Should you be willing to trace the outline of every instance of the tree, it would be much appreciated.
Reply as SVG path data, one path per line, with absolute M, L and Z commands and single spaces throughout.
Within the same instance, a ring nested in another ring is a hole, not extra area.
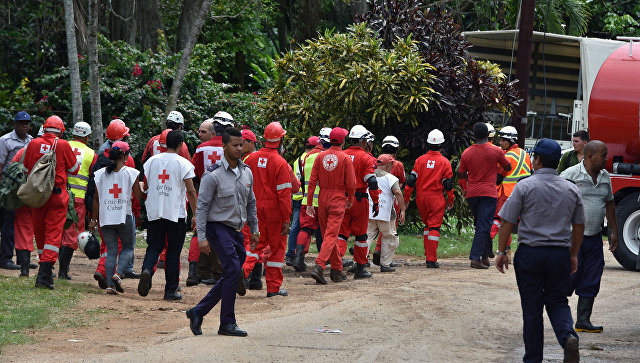
M 310 41 L 304 46 L 287 53 L 276 62 L 276 85 L 265 93 L 266 102 L 264 113 L 264 123 L 279 121 L 286 127 L 288 138 L 294 140 L 291 152 L 297 153 L 302 141 L 322 128 L 339 126 L 348 128 L 358 123 L 377 131 L 393 127 L 415 130 L 419 125 L 418 116 L 432 107 L 434 91 L 431 87 L 434 81 L 433 67 L 422 60 L 413 41 L 409 37 L 398 39 L 386 49 L 371 30 L 362 24 L 349 28 L 348 33 L 334 33 L 327 31 L 316 40 Z
M 188 38 L 194 23 L 202 6 L 203 0 L 184 0 L 180 17 L 178 25 L 175 49 L 179 51 L 185 48 Z
M 110 40 L 122 40 L 131 45 L 135 45 L 137 30 L 135 11 L 135 1 L 133 2 L 129 0 L 112 0 L 109 2 L 110 6 L 110 13 L 108 19 Z
M 90 89 L 91 111 L 91 118 L 93 146 L 97 149 L 103 143 L 102 132 L 103 127 L 102 122 L 102 117 L 100 95 L 100 81 L 98 55 L 98 46 L 97 42 L 98 34 L 98 28 L 99 0 L 89 0 L 89 40 L 88 42 L 89 52 L 88 56 L 89 60 L 89 75 Z
M 173 81 L 169 95 L 165 113 L 165 116 L 175 109 L 184 78 L 187 72 L 190 60 L 195 44 L 196 40 L 211 6 L 213 0 L 203 0 L 200 10 L 194 22 L 186 42 L 185 47 L 182 51 L 182 56 L 178 65 Z
M 81 93 L 81 88 L 79 71 L 78 58 L 79 55 L 77 51 L 74 20 L 73 0 L 64 0 L 65 20 L 67 40 L 69 68 L 71 87 L 71 94 L 73 114 L 73 124 L 83 121 L 83 117 Z
M 162 29 L 161 18 L 158 5 L 157 0 L 139 0 L 135 1 L 136 7 L 135 11 L 136 21 L 140 38 L 140 48 L 143 50 L 151 49 L 152 51 L 156 51 L 158 44 L 158 31 Z

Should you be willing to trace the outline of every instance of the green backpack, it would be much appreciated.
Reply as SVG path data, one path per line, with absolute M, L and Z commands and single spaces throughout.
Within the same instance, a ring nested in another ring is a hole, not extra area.
M 26 182 L 27 176 L 23 163 L 26 151 L 23 151 L 22 157 L 17 161 L 10 164 L 4 172 L 1 180 L 0 181 L 0 207 L 9 210 L 17 209 L 25 204 L 18 198 L 17 193 L 20 186 Z

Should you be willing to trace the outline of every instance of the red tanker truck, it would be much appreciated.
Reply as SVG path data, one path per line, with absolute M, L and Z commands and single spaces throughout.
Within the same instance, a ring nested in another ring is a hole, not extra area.
M 607 169 L 610 173 L 615 200 L 619 239 L 619 246 L 613 255 L 625 269 L 640 270 L 640 127 L 640 43 L 636 43 L 640 38 L 620 38 L 629 42 L 567 36 L 534 32 L 532 52 L 526 137 L 525 147 L 532 147 L 538 139 L 544 137 L 556 139 L 565 149 L 571 148 L 571 134 L 577 130 L 588 129 L 592 140 L 601 140 L 608 145 L 608 158 Z M 506 75 L 515 70 L 515 53 L 517 49 L 517 31 L 478 31 L 463 33 L 473 46 L 470 51 L 476 59 L 486 59 L 499 64 Z M 510 124 L 509 115 L 488 113 L 488 117 L 497 125 Z

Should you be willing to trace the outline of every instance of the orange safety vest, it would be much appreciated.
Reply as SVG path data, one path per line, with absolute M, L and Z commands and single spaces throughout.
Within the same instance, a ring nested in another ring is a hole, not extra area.
M 522 177 L 531 175 L 532 166 L 529 155 L 522 149 L 517 146 L 515 143 L 505 154 L 505 156 L 511 165 L 511 170 L 505 177 L 499 187 L 500 195 L 510 196 L 517 181 Z

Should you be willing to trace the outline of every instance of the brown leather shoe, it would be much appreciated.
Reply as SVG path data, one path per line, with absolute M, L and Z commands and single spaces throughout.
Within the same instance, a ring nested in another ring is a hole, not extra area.
M 491 264 L 489 258 L 482 258 L 481 261 L 482 264 L 488 267 L 490 267 Z
M 341 270 L 335 270 L 331 269 L 330 274 L 330 278 L 332 281 L 337 283 L 346 280 L 346 274 Z
M 471 260 L 470 265 L 471 268 L 480 269 L 486 269 L 490 268 L 488 266 L 483 264 L 480 260 Z
M 310 272 L 311 277 L 315 279 L 317 283 L 322 284 L 327 284 L 327 282 L 323 275 L 324 269 L 320 266 L 321 265 L 315 264 L 314 269 Z

